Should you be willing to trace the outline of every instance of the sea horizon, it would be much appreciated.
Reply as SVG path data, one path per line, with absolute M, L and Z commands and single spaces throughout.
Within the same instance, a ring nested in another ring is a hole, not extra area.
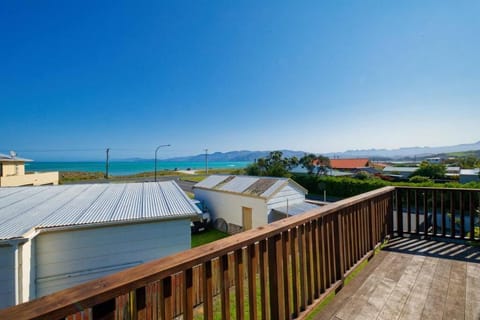
M 25 170 L 29 172 L 64 171 L 93 172 L 105 172 L 106 168 L 106 161 L 36 161 L 25 163 Z M 115 176 L 130 175 L 145 172 L 152 172 L 156 169 L 154 160 L 111 160 L 109 163 L 109 175 Z M 157 171 L 172 170 L 170 171 L 181 170 L 205 170 L 205 161 L 175 161 L 157 160 Z M 239 169 L 244 168 L 252 162 L 249 161 L 208 161 L 208 169 Z

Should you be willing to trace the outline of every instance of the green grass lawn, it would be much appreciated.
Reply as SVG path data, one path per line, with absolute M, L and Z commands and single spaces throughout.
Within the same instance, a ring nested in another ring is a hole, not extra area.
M 209 229 L 202 232 L 194 234 L 192 234 L 191 239 L 191 248 L 195 247 L 208 243 L 215 241 L 222 238 L 229 236 L 229 235 L 220 231 L 213 229 Z

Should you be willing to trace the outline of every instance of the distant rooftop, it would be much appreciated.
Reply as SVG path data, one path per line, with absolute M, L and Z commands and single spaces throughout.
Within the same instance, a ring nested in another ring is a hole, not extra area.
M 173 180 L 154 183 L 102 184 L 90 184 L 30 187 L 20 187 L 0 188 L 0 240 L 19 238 L 33 230 L 60 227 L 73 227 L 84 225 L 149 221 L 190 217 L 201 212 Z
M 0 153 L 0 162 L 14 162 L 18 161 L 23 162 L 30 162 L 34 160 L 23 158 L 21 158 L 16 156 L 8 155 Z
M 336 169 L 353 169 L 367 167 L 369 166 L 369 159 L 367 158 L 360 158 L 356 159 L 330 159 L 330 164 L 331 168 Z

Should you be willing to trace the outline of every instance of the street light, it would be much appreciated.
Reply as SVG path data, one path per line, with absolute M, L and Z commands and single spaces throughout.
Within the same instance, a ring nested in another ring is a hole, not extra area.
M 172 145 L 168 144 L 165 144 L 167 145 L 160 145 L 156 148 L 155 153 L 155 178 L 154 178 L 156 183 L 157 180 L 157 153 L 159 148 L 164 147 L 168 147 Z

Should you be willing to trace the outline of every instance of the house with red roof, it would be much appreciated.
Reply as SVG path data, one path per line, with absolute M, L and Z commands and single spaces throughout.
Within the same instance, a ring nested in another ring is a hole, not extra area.
M 359 158 L 355 159 L 330 159 L 330 165 L 332 169 L 341 170 L 354 170 L 363 168 L 370 167 L 370 162 L 368 158 Z

